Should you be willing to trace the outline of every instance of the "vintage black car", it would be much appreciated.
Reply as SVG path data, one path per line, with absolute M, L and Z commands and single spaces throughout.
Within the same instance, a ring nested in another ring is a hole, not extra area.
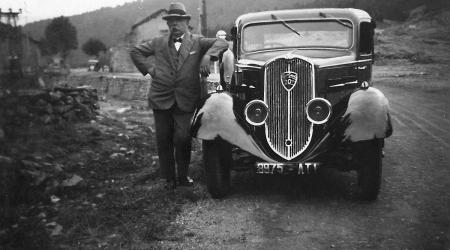
M 240 16 L 231 30 L 233 49 L 225 52 L 222 59 L 221 84 L 218 90 L 207 97 L 196 112 L 192 126 L 192 135 L 203 140 L 203 152 L 209 193 L 216 198 L 224 197 L 230 189 L 230 170 L 251 166 L 260 174 L 308 174 L 325 167 L 332 167 L 347 171 L 356 170 L 358 174 L 358 192 L 362 199 L 373 200 L 377 198 L 380 188 L 384 139 L 392 134 L 388 100 L 378 89 L 372 87 L 371 79 L 374 56 L 374 44 L 373 39 L 375 24 L 367 12 L 356 9 L 297 9 L 251 13 Z M 241 152 L 247 152 L 249 156 L 243 161 Z

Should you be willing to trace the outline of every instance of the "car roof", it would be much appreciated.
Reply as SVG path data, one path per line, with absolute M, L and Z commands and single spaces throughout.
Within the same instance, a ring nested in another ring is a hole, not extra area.
M 321 13 L 325 14 L 326 18 L 342 18 L 351 19 L 352 21 L 369 20 L 371 19 L 370 15 L 366 12 L 362 10 L 358 9 L 348 8 L 314 8 L 310 9 L 299 9 L 279 10 L 249 13 L 239 16 L 236 21 L 237 26 L 249 23 L 258 22 L 269 21 L 273 20 L 271 15 L 273 14 L 280 18 L 286 20 L 299 19 L 316 19 L 321 17 L 320 15 Z

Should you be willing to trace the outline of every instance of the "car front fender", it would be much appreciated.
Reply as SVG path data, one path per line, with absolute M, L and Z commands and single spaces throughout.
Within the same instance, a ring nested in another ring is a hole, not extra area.
M 275 162 L 265 154 L 264 154 L 250 134 L 246 130 L 242 120 L 235 115 L 233 108 L 233 98 L 229 93 L 225 92 L 211 93 L 197 110 L 193 118 L 191 126 L 191 136 L 197 138 L 204 140 L 212 140 L 220 138 L 268 162 Z
M 342 119 L 349 123 L 344 132 L 344 139 L 353 142 L 389 137 L 392 133 L 393 129 L 389 112 L 389 104 L 388 100 L 381 91 L 372 87 L 368 87 L 370 88 L 358 90 L 351 94 L 346 111 Z

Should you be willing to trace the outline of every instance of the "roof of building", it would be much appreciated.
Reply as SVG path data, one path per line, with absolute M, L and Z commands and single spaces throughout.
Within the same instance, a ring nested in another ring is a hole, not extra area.
M 166 14 L 167 12 L 167 10 L 165 9 L 160 9 L 155 12 L 139 21 L 133 25 L 131 26 L 132 30 L 136 29 L 139 26 L 150 21 L 150 20 L 155 18 L 159 16 L 161 13 Z

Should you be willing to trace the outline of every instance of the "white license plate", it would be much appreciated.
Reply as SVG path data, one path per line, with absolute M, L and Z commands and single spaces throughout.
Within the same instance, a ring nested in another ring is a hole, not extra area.
M 260 162 L 256 163 L 256 173 L 259 174 L 285 174 L 294 173 L 300 175 L 308 174 L 316 172 L 320 165 L 321 164 L 316 162 L 304 163 L 273 163 Z

